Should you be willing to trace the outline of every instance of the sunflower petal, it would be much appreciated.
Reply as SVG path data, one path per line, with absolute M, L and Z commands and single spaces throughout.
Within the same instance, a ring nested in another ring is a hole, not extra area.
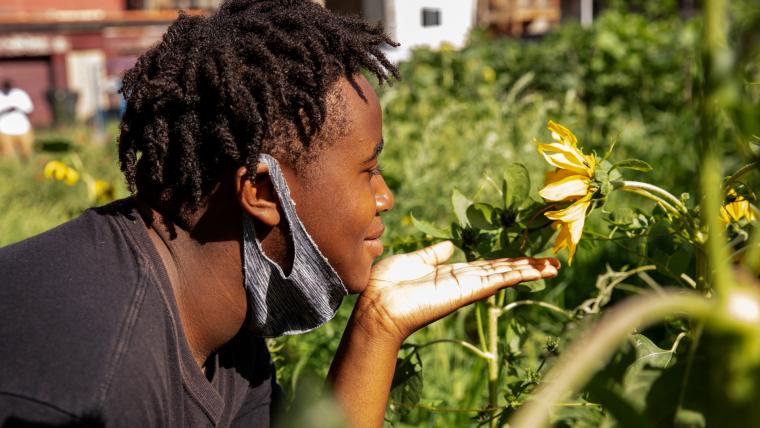
M 539 191 L 539 195 L 548 201 L 561 201 L 576 197 L 579 198 L 584 196 L 588 193 L 591 180 L 583 175 L 574 174 L 560 178 L 547 184 L 544 188 Z
M 562 125 L 551 120 L 549 120 L 548 124 L 548 128 L 552 133 L 552 137 L 557 141 L 575 148 L 577 147 L 577 139 L 575 135 L 567 128 Z
M 587 195 L 564 209 L 553 211 L 548 211 L 544 214 L 548 219 L 560 221 L 566 223 L 570 223 L 578 220 L 584 218 L 587 210 L 590 204 L 591 195 Z
M 593 172 L 585 156 L 578 150 L 562 144 L 556 143 L 540 144 L 538 150 L 544 157 L 548 163 L 558 168 L 568 170 L 591 177 Z
M 545 216 L 550 219 L 555 221 L 552 226 L 560 229 L 553 250 L 555 253 L 564 248 L 568 248 L 569 253 L 568 262 L 570 264 L 575 253 L 576 247 L 582 236 L 583 228 L 585 224 L 586 214 L 591 204 L 591 195 L 587 195 L 575 202 L 565 209 L 546 212 Z

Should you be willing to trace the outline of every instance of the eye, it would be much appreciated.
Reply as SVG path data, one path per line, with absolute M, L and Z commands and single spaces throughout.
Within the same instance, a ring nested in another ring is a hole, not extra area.
M 380 164 L 376 165 L 368 171 L 370 174 L 370 176 L 377 176 L 382 175 L 382 169 L 380 165 L 378 165 Z

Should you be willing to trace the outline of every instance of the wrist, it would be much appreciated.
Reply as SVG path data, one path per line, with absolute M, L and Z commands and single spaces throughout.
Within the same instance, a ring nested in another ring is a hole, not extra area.
M 354 333 L 358 333 L 363 335 L 373 342 L 399 348 L 409 333 L 395 322 L 378 298 L 374 296 L 363 293 L 357 300 L 350 319 L 348 328 L 352 329 Z

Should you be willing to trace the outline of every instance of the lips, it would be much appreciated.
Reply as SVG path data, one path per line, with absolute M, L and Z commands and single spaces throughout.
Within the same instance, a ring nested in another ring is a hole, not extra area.
M 364 238 L 364 243 L 370 254 L 373 259 L 379 257 L 384 251 L 384 247 L 382 243 L 379 238 L 381 237 L 385 230 L 385 227 L 381 222 L 377 227 L 373 228 L 369 234 Z
M 385 227 L 381 222 L 377 227 L 373 228 L 373 229 L 365 238 L 365 240 L 378 240 L 383 234 L 385 230 Z

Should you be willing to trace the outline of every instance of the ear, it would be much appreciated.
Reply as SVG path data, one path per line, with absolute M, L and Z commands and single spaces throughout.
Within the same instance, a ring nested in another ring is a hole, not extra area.
M 278 208 L 278 201 L 269 176 L 268 166 L 263 163 L 258 163 L 256 169 L 256 174 L 255 183 L 252 183 L 248 177 L 247 168 L 243 167 L 238 168 L 235 175 L 236 191 L 238 202 L 243 210 L 248 214 L 265 224 L 271 227 L 276 226 L 281 220 Z

